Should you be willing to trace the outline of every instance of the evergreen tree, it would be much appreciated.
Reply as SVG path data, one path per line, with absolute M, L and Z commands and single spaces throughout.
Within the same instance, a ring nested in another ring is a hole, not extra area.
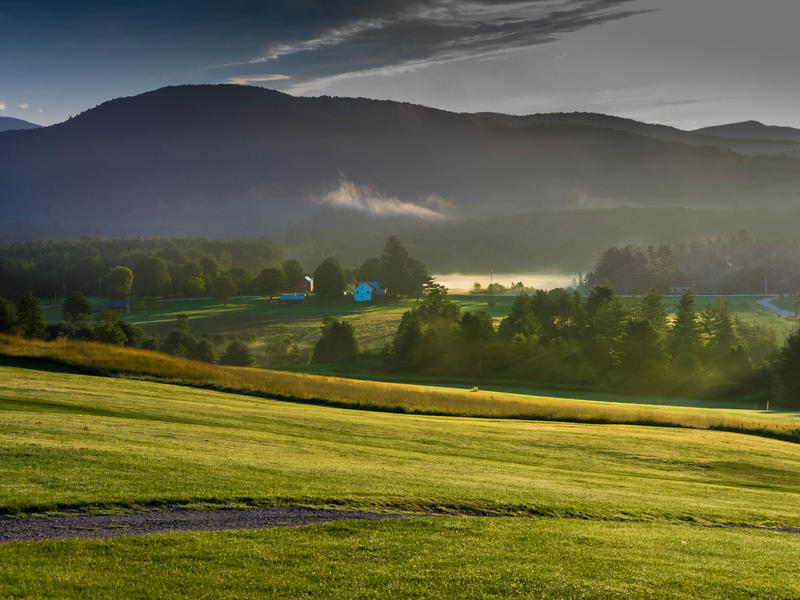
M 381 282 L 386 286 L 388 294 L 395 295 L 407 295 L 414 292 L 414 284 L 410 268 L 410 259 L 407 251 L 401 243 L 395 236 L 391 236 L 386 243 L 383 250 L 382 260 L 382 269 Z
M 197 360 L 209 363 L 214 363 L 216 359 L 216 355 L 213 343 L 207 338 L 203 337 L 197 341 L 191 349 L 187 353 L 186 357 L 193 360 Z
M 44 338 L 46 324 L 44 320 L 40 302 L 30 290 L 20 299 L 17 305 L 16 318 L 16 328 L 19 334 L 27 338 Z
M 12 303 L 3 298 L 0 298 L 0 333 L 9 334 L 14 334 L 16 331 L 16 320 L 15 309 Z
M 665 363 L 665 356 L 660 341 L 660 336 L 648 319 L 633 319 L 626 324 L 620 347 L 620 360 L 622 369 L 637 379 L 649 379 L 658 373 L 663 367 Z
M 739 345 L 739 341 L 729 303 L 723 299 L 718 299 L 715 307 L 707 309 L 703 314 L 704 325 L 709 336 L 708 349 L 710 359 L 721 367 L 731 352 Z
M 338 362 L 356 359 L 359 351 L 352 323 L 342 320 L 338 320 L 325 314 L 323 321 L 322 333 L 314 348 L 312 361 L 316 363 Z
M 686 291 L 681 297 L 675 321 L 668 335 L 668 350 L 676 366 L 689 367 L 695 364 L 701 345 L 700 333 L 694 295 L 691 291 Z
M 774 365 L 774 369 L 778 385 L 778 389 L 779 393 L 786 404 L 792 407 L 800 407 L 800 332 L 796 332 L 790 335 L 785 345 L 780 351 Z
M 253 354 L 248 345 L 238 340 L 232 340 L 226 347 L 220 359 L 220 364 L 231 366 L 251 366 L 254 362 Z
M 654 331 L 658 333 L 662 333 L 666 330 L 667 322 L 667 311 L 663 303 L 661 295 L 654 289 L 650 289 L 643 298 L 639 308 L 639 314 L 641 318 L 649 322 Z

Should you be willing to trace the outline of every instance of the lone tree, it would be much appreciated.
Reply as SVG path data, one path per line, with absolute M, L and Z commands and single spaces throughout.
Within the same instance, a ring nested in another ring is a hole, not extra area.
M 338 320 L 326 314 L 323 320 L 322 334 L 314 348 L 312 361 L 316 363 L 341 362 L 355 359 L 358 355 L 358 345 L 355 337 L 354 328 L 352 324 L 343 320 Z
M 213 279 L 210 291 L 213 298 L 218 301 L 226 305 L 231 296 L 235 294 L 237 289 L 236 285 L 230 277 L 226 275 L 222 275 Z
M 0 333 L 11 334 L 15 333 L 16 329 L 16 323 L 15 310 L 12 303 L 3 298 L 0 298 Z
M 134 273 L 135 289 L 138 296 L 161 296 L 165 294 L 170 281 L 170 277 L 166 262 L 162 259 L 158 257 L 146 257 L 139 261 L 134 268 Z
M 124 299 L 130 293 L 134 278 L 133 273 L 129 268 L 122 266 L 117 266 L 110 270 L 104 277 L 102 282 L 105 295 L 114 299 Z
M 234 340 L 229 343 L 220 359 L 220 364 L 232 366 L 249 366 L 253 364 L 254 358 L 250 348 L 244 343 L 238 340 Z
M 71 291 L 68 295 L 65 301 L 62 312 L 64 320 L 73 323 L 78 323 L 90 320 L 92 311 L 91 305 L 85 295 L 80 291 Z
M 44 338 L 46 324 L 43 317 L 41 306 L 39 299 L 35 297 L 32 291 L 28 291 L 20 300 L 17 305 L 16 326 L 18 333 L 27 338 Z
M 267 297 L 271 298 L 286 291 L 288 287 L 287 276 L 282 268 L 274 267 L 269 267 L 262 270 L 256 280 L 256 288 L 259 293 Z
M 314 278 L 315 294 L 322 299 L 329 300 L 341 299 L 345 289 L 345 278 L 344 271 L 340 263 L 335 258 L 331 257 L 324 260 L 317 268 L 314 273 Z

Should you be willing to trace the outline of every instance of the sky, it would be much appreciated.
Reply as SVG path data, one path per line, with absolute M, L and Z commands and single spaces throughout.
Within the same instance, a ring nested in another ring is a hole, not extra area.
M 767 123 L 800 127 L 800 39 L 795 30 L 800 18 L 799 0 L 171 0 L 126 2 L 117 0 L 0 1 L 0 115 L 46 124 L 59 122 L 110 99 L 177 84 L 228 83 L 265 86 L 298 95 L 356 96 L 407 101 L 457 111 L 492 111 L 519 114 L 566 111 L 599 112 L 688 128 L 753 119 Z

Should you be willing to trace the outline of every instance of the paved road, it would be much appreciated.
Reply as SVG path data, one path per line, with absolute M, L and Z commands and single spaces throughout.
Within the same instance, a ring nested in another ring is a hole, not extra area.
M 772 296 L 757 300 L 757 304 L 774 312 L 781 316 L 785 317 L 789 317 L 793 318 L 796 314 L 792 311 L 788 311 L 780 308 L 772 303 L 772 301 L 779 297 L 777 296 Z

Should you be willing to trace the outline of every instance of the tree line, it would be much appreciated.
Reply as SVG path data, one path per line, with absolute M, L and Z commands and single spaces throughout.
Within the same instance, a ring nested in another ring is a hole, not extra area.
M 515 299 L 510 312 L 497 326 L 486 312 L 462 312 L 441 287 L 434 288 L 419 305 L 404 314 L 393 339 L 383 354 L 388 369 L 442 376 L 467 376 L 479 379 L 508 379 L 642 393 L 702 395 L 734 389 L 737 395 L 757 395 L 771 391 L 776 359 L 780 353 L 774 331 L 736 319 L 724 299 L 699 311 L 692 292 L 683 293 L 675 317 L 670 319 L 660 293 L 650 289 L 636 306 L 616 295 L 610 287 L 596 286 L 587 296 L 562 289 L 519 294 Z M 800 355 L 800 342 L 795 350 Z
M 599 284 L 607 285 L 624 294 L 641 294 L 652 288 L 665 292 L 678 288 L 691 288 L 697 293 L 732 294 L 795 293 L 800 290 L 800 243 L 792 240 L 759 240 L 744 232 L 728 238 L 713 238 L 678 244 L 655 246 L 631 245 L 610 247 L 600 254 L 593 270 L 581 278 L 586 288 Z
M 268 240 L 208 240 L 199 238 L 139 240 L 109 240 L 86 238 L 79 241 L 47 241 L 0 244 L 0 297 L 19 298 L 29 290 L 38 298 L 65 297 L 68 292 L 78 291 L 89 297 L 124 299 L 133 293 L 141 299 L 163 297 L 211 297 L 225 303 L 234 294 L 273 296 L 285 293 L 303 292 L 306 272 L 298 260 L 284 259 L 282 247 Z M 419 295 L 430 278 L 424 264 L 411 257 L 396 237 L 389 237 L 381 257 L 369 259 L 358 268 L 345 268 L 334 256 L 322 260 L 313 273 L 317 295 L 324 299 L 337 299 L 357 281 L 379 281 L 394 295 Z

